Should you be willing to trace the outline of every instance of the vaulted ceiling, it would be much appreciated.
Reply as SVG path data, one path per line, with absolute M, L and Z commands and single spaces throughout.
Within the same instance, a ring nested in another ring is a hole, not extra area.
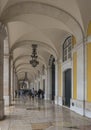
M 45 65 L 47 68 L 50 55 L 54 56 L 57 61 L 61 58 L 61 46 L 66 37 L 73 34 L 76 39 L 77 43 L 78 43 L 83 40 L 83 39 L 86 35 L 86 32 L 88 24 L 91 19 L 91 14 L 90 16 L 91 9 L 90 4 L 91 6 L 91 1 L 89 0 L 0 0 L 0 21 L 6 25 L 7 27 L 9 43 L 9 49 L 11 54 L 12 52 L 13 56 L 13 60 L 14 64 L 18 77 L 18 79 L 23 79 L 24 77 L 25 72 L 28 72 L 28 78 L 30 81 L 34 79 L 39 71 L 41 71 L 42 66 Z M 30 56 L 32 52 L 32 47 L 31 49 L 32 44 L 37 44 L 38 46 L 38 57 L 39 63 L 38 67 L 34 68 L 29 64 L 30 59 L 31 57 Z

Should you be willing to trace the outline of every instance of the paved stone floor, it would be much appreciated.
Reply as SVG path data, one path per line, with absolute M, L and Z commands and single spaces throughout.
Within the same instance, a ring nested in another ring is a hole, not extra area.
M 46 101 L 35 99 L 36 100 L 31 99 L 31 100 L 29 99 L 25 100 L 27 99 L 21 100 L 23 99 L 16 99 L 16 100 L 11 107 L 6 107 L 5 110 L 5 116 L 6 114 L 5 120 L 1 121 L 0 122 L 0 130 L 91 130 L 91 119 L 89 119 L 85 117 L 83 117 L 73 112 L 66 108 L 63 108 L 59 106 L 52 104 L 48 101 Z

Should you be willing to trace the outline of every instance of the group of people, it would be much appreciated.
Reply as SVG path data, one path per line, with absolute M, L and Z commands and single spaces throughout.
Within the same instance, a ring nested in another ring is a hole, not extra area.
M 37 90 L 39 91 L 35 90 L 34 89 L 34 88 L 30 89 L 23 89 L 15 90 L 15 98 L 18 97 L 24 96 L 28 96 L 33 98 L 36 97 L 44 99 L 44 91 L 41 89 Z
M 38 98 L 40 98 L 44 99 L 44 91 L 41 89 L 39 89 L 38 92 Z

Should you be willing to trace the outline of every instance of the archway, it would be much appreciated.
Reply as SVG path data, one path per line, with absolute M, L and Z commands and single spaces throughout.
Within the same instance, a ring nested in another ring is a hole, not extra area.
M 52 71 L 52 100 L 55 100 L 55 58 L 53 58 L 52 63 L 52 67 L 51 65 Z

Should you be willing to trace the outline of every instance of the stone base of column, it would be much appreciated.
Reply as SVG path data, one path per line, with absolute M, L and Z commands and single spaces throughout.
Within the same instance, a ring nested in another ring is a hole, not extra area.
M 63 97 L 60 97 L 59 95 L 58 100 L 58 105 L 62 106 L 63 104 Z
M 48 97 L 46 93 L 45 92 L 44 99 L 47 100 L 48 100 Z
M 0 120 L 3 120 L 4 118 L 4 100 L 2 100 L 4 99 L 0 100 Z
M 52 100 L 52 94 L 45 94 L 45 100 Z
M 55 96 L 55 104 L 58 104 L 58 96 Z
M 47 96 L 48 100 L 52 100 L 52 94 L 48 94 Z
M 85 115 L 89 118 L 91 118 L 91 102 L 87 102 L 86 100 L 85 105 Z
M 15 100 L 14 97 L 14 95 L 11 95 L 11 99 L 9 100 L 14 101 Z

